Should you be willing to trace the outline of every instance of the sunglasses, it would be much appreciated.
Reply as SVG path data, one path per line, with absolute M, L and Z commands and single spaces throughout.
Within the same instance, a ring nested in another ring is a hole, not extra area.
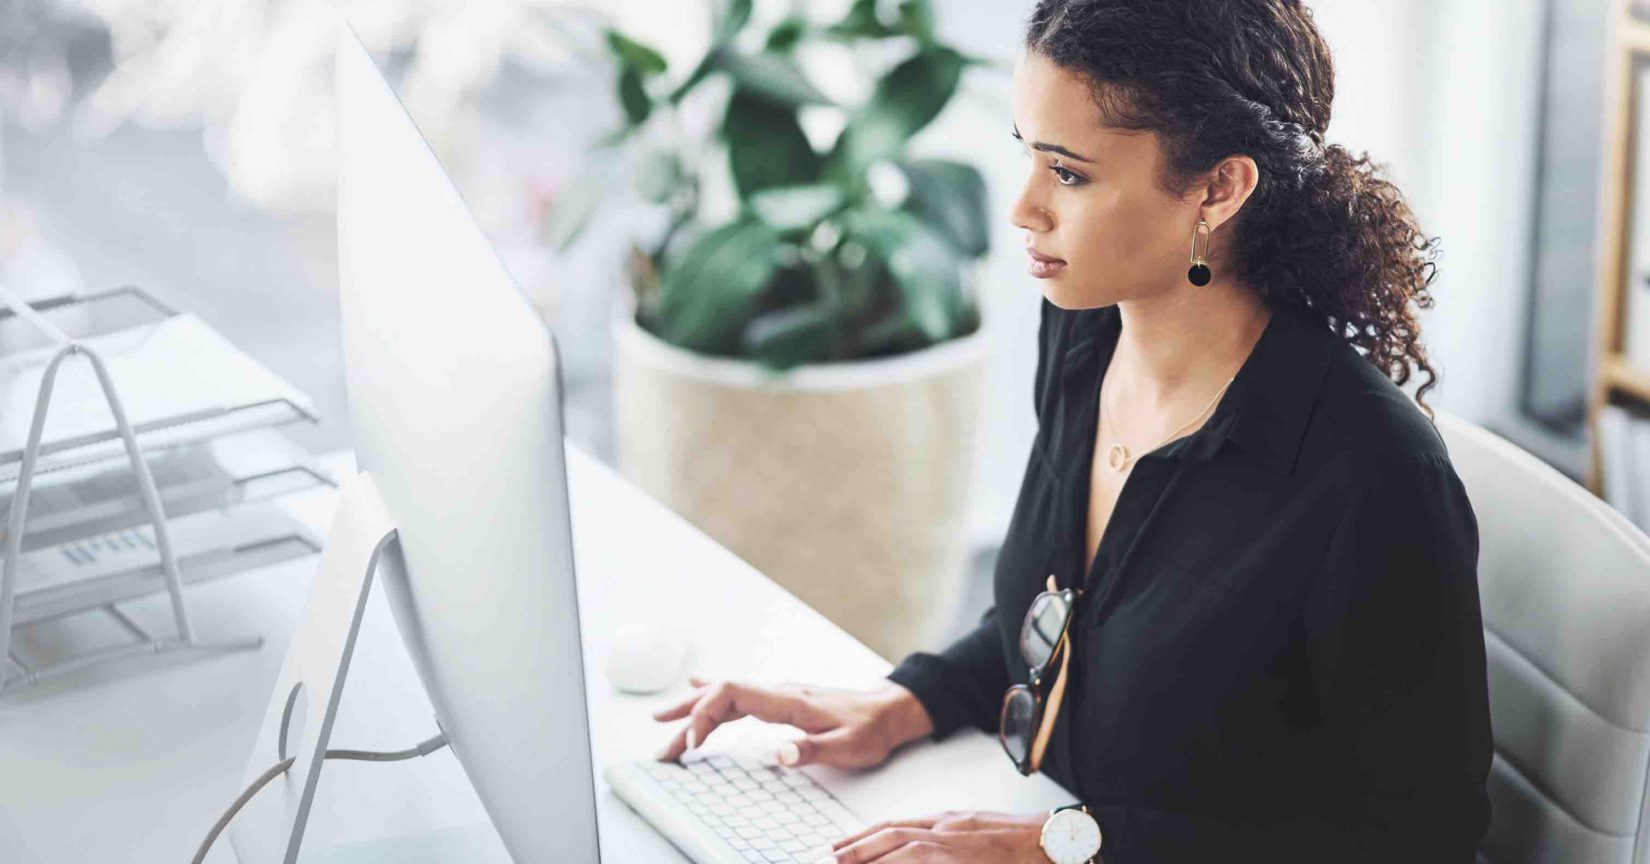
M 1039 771 L 1054 721 L 1058 715 L 1065 687 L 1069 646 L 1068 633 L 1074 605 L 1081 592 L 1074 589 L 1058 589 L 1052 573 L 1047 580 L 1047 590 L 1035 597 L 1024 618 L 1019 639 L 1020 651 L 1030 670 L 1029 683 L 1013 685 L 1004 695 L 999 724 L 999 739 L 1005 751 L 1023 776 Z M 1042 694 L 1049 674 L 1057 659 L 1059 666 L 1046 702 Z

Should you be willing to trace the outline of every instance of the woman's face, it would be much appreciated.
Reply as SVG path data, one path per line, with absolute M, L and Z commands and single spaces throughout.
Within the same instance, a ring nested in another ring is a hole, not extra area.
M 1034 52 L 1026 52 L 1016 67 L 1014 78 L 1014 128 L 1031 163 L 1028 178 L 1010 213 L 1013 223 L 1027 231 L 1028 269 L 1041 280 L 1044 294 L 1054 305 L 1068 309 L 1091 308 L 1158 293 L 1186 283 L 1185 272 L 1190 263 L 1192 231 L 1199 218 L 1197 206 L 1171 196 L 1156 185 L 1161 157 L 1156 134 L 1103 128 L 1088 82 Z M 1065 262 L 1042 267 L 1028 250 Z

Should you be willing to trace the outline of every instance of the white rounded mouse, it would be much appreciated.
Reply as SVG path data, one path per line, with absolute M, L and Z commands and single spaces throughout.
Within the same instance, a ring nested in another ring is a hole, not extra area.
M 609 681 L 618 690 L 625 693 L 646 694 L 658 692 L 671 686 L 682 672 L 690 641 L 685 631 L 673 625 L 637 622 L 623 625 L 614 632 L 606 666 Z

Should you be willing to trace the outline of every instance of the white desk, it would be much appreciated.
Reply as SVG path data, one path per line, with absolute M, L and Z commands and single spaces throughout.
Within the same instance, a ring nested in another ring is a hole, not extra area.
M 0 702 L 0 858 L 8 862 L 186 862 L 211 823 L 238 791 L 247 754 L 307 592 L 315 559 L 306 559 L 190 588 L 189 601 L 196 630 L 203 637 L 262 633 L 267 641 L 260 651 L 144 669 L 97 670 Z M 688 670 L 705 677 L 869 686 L 890 668 L 886 661 L 572 445 L 568 457 L 595 762 L 653 754 L 674 727 L 652 721 L 649 712 L 687 692 L 685 679 L 665 694 L 639 698 L 614 692 L 603 672 L 610 634 L 630 616 L 684 616 L 698 624 Z M 306 839 L 306 861 L 507 860 L 457 760 L 445 750 L 419 760 L 389 764 L 328 762 Z M 870 820 L 952 808 L 1033 811 L 1069 802 L 1070 796 L 1045 777 L 1020 778 L 990 736 L 965 730 L 941 745 L 913 744 L 877 771 L 850 776 L 826 767 L 807 769 L 829 780 L 847 805 Z M 379 592 L 373 592 L 332 740 L 335 747 L 398 749 L 435 734 L 433 715 Z M 600 832 L 606 861 L 682 862 L 686 860 L 606 789 L 597 771 Z M 331 515 L 333 494 L 322 492 L 293 496 L 285 505 L 322 534 Z M 95 618 L 40 635 L 76 648 L 120 634 Z M 168 633 L 165 598 L 155 597 L 126 607 L 144 626 Z M 731 734 L 783 737 L 792 731 L 746 719 L 710 736 L 707 748 Z M 209 861 L 234 861 L 224 836 Z M 350 470 L 345 454 L 327 462 L 337 471 Z

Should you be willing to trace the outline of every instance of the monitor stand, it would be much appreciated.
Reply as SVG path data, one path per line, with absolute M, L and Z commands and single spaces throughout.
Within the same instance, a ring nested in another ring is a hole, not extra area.
M 228 831 L 237 859 L 244 864 L 295 864 L 375 572 L 384 556 L 400 556 L 396 529 L 369 473 L 362 473 L 344 484 L 301 619 L 272 692 L 256 742 L 249 757 L 244 778 L 247 787 L 275 765 L 290 757 L 294 760 L 289 769 L 258 792 L 234 818 Z

